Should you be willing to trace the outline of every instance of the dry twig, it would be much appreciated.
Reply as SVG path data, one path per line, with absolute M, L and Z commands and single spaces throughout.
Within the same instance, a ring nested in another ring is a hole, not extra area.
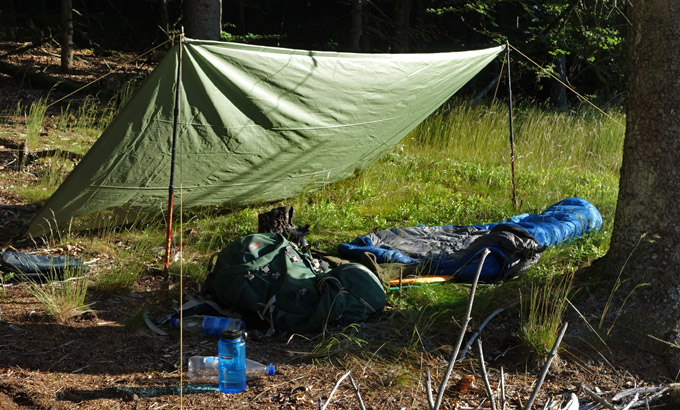
M 500 398 L 499 398 L 501 405 L 501 410 L 505 410 L 507 405 L 507 400 L 505 390 L 505 378 L 504 369 L 502 366 L 500 369 Z
M 584 392 L 594 399 L 599 403 L 605 407 L 611 410 L 618 410 L 615 406 L 607 401 L 607 400 L 600 396 L 592 390 L 585 386 L 581 386 Z
M 350 374 L 349 377 L 352 387 L 354 390 L 358 400 L 361 410 L 366 410 L 364 403 L 361 397 L 359 389 L 352 376 Z M 349 374 L 349 373 L 350 372 L 346 373 Z
M 507 309 L 505 308 L 500 308 L 490 314 L 482 323 L 479 327 L 477 331 L 472 335 L 465 347 L 463 351 L 462 351 L 458 360 L 463 361 L 467 353 L 471 348 L 475 340 L 479 335 L 484 327 L 488 324 L 490 320 L 498 314 Z
M 319 406 L 320 410 L 325 410 L 331 400 L 333 395 L 343 380 L 350 375 L 350 371 L 349 371 L 343 375 L 336 383 L 329 396 L 325 403 L 324 403 L 322 407 L 321 403 L 321 399 L 319 399 Z
M 477 285 L 482 268 L 486 258 L 490 252 L 489 249 L 484 248 L 481 252 L 481 256 L 471 288 L 466 314 L 455 348 L 451 356 L 446 372 L 442 381 L 432 410 L 438 410 L 442 401 L 444 392 L 460 350 L 467 327 L 471 317 L 471 312 Z
M 489 381 L 488 376 L 485 365 L 483 352 L 482 343 L 481 339 L 478 339 L 478 343 L 479 357 L 483 378 L 486 389 L 491 405 L 492 410 L 496 410 L 497 409 L 492 390 Z
M 525 410 L 530 410 L 537 395 L 544 381 L 552 361 L 556 355 L 559 346 L 569 324 L 565 322 L 555 342 L 547 360 L 537 382 L 536 386 L 525 407 Z
M 428 368 L 426 372 L 426 390 L 429 408 L 430 409 L 434 409 L 434 403 L 432 391 L 431 386 L 431 376 L 429 368 Z

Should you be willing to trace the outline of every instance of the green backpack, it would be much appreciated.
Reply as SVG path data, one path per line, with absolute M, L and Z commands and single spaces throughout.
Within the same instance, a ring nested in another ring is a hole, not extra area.
M 203 292 L 214 297 L 222 306 L 256 314 L 269 323 L 269 336 L 277 329 L 298 332 L 320 330 L 327 324 L 340 324 L 365 320 L 373 313 L 385 307 L 385 292 L 380 282 L 367 268 L 358 264 L 346 264 L 325 272 L 320 272 L 315 260 L 279 234 L 262 233 L 245 236 L 233 242 L 217 254 L 215 260 L 210 263 L 208 276 L 203 287 Z

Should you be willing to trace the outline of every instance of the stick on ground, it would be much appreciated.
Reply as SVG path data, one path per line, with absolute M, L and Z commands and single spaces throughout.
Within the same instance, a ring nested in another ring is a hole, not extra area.
M 320 404 L 320 410 L 325 410 L 331 400 L 333 395 L 343 380 L 350 375 L 350 371 L 349 371 L 343 375 L 336 383 L 329 396 L 325 403 L 324 403 L 322 407 Z M 321 402 L 321 399 L 318 400 Z
M 481 251 L 481 256 L 474 279 L 472 284 L 465 318 L 454 350 L 451 357 L 445 374 L 440 386 L 437 396 L 435 404 L 432 410 L 438 410 L 441 404 L 446 387 L 455 363 L 466 332 L 467 327 L 471 317 L 471 312 L 477 285 L 482 268 L 486 258 L 490 252 L 490 250 L 486 248 Z
M 481 339 L 477 339 L 478 343 L 479 357 L 483 378 L 486 389 L 491 405 L 492 410 L 497 410 L 497 409 L 494 397 L 489 381 L 488 376 L 485 365 L 483 352 L 482 343 Z
M 364 403 L 361 397 L 359 389 L 352 376 L 350 374 L 349 377 L 352 387 L 354 390 L 358 400 L 361 410 L 366 410 Z
M 552 361 L 556 355 L 559 346 L 568 326 L 566 321 L 555 342 L 538 380 L 536 386 L 525 407 L 525 410 L 530 410 L 537 395 L 544 381 Z

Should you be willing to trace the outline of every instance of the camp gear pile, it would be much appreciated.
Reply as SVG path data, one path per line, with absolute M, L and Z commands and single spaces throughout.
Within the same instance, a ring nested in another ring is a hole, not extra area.
M 363 265 L 353 263 L 345 264 L 327 271 L 320 270 L 318 263 L 307 252 L 303 252 L 280 234 L 268 233 L 258 233 L 238 239 L 219 252 L 209 268 L 209 273 L 204 285 L 204 292 L 213 297 L 225 308 L 233 307 L 245 312 L 256 313 L 269 327 L 267 333 L 271 336 L 277 329 L 297 332 L 320 331 L 327 325 L 345 324 L 366 320 L 371 314 L 383 309 L 386 302 L 385 290 L 379 280 Z

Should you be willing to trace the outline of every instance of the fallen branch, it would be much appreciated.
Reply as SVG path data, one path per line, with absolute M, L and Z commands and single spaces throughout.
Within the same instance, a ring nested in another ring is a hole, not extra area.
M 51 34 L 47 37 L 42 38 L 31 43 L 6 52 L 0 55 L 0 59 L 6 57 L 13 55 L 21 54 L 27 51 L 40 46 L 53 39 Z
M 366 410 L 365 406 L 360 394 L 359 389 L 352 376 L 350 374 L 349 377 L 352 387 L 354 390 L 358 400 L 361 410 Z
M 434 406 L 431 410 L 438 410 L 442 401 L 444 392 L 460 350 L 467 327 L 471 317 L 471 312 L 477 285 L 484 262 L 490 251 L 486 248 L 481 251 L 481 256 L 471 288 L 465 319 L 461 328 L 455 348 L 452 354 L 445 374 L 440 386 Z
M 544 409 L 555 410 L 579 410 L 579 402 L 578 398 L 574 393 L 570 393 L 567 399 L 567 394 L 563 394 L 561 398 L 562 399 L 554 400 L 551 398 L 545 402 Z M 591 407 L 584 407 L 587 408 L 593 408 Z
M 500 308 L 490 314 L 482 323 L 479 327 L 477 331 L 472 335 L 461 354 L 458 360 L 463 361 L 467 353 L 470 349 L 472 345 L 475 340 L 479 335 L 484 327 L 487 325 L 490 320 L 498 314 L 507 309 L 505 308 Z
M 605 407 L 611 410 L 618 410 L 614 405 L 610 403 L 605 399 L 587 387 L 585 386 L 581 386 L 584 392 L 599 403 Z
M 643 400 L 637 400 L 637 396 L 625 407 L 629 409 L 632 408 L 636 408 L 645 405 L 649 408 L 649 403 L 659 398 L 669 390 L 673 387 L 677 387 L 678 386 L 677 382 L 668 386 L 662 388 L 662 389 L 648 397 Z
M 625 406 L 620 410 L 629 410 L 633 405 L 635 403 L 638 401 L 639 394 L 636 393 L 631 401 Z
M 488 376 L 485 365 L 483 351 L 481 338 L 480 340 L 479 338 L 478 343 L 479 357 L 481 369 L 482 371 L 483 379 L 485 386 L 491 405 L 492 410 L 496 410 L 497 409 L 492 390 L 489 381 Z
M 329 395 L 328 399 L 327 400 L 323 405 L 322 407 L 321 403 L 321 399 L 319 397 L 319 406 L 320 410 L 325 410 L 331 400 L 333 395 L 343 380 L 350 375 L 350 371 L 349 371 L 343 375 L 337 382 Z
M 429 409 L 434 409 L 434 401 L 431 386 L 431 376 L 429 368 L 428 368 L 426 372 L 426 392 L 428 401 Z
M 665 386 L 657 386 L 655 387 L 646 387 L 632 388 L 624 390 L 616 394 L 612 397 L 612 401 L 616 402 L 621 400 L 629 396 L 637 394 L 643 394 L 656 393 L 666 388 Z
M 69 80 L 51 76 L 43 72 L 38 72 L 34 71 L 28 66 L 21 66 L 2 61 L 0 61 L 0 72 L 9 75 L 22 82 L 27 78 L 32 85 L 48 89 L 57 89 L 60 91 L 68 92 L 77 90 L 85 85 L 82 83 L 76 82 Z
M 525 407 L 525 410 L 530 410 L 536 397 L 538 392 L 542 386 L 552 361 L 556 355 L 559 346 L 568 326 L 568 322 L 565 322 L 554 344 L 547 360 L 537 382 L 536 386 Z

